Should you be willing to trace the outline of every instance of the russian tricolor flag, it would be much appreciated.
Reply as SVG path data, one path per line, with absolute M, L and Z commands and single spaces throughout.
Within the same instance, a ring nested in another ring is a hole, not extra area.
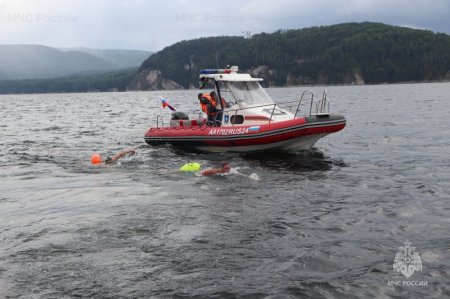
M 167 102 L 167 100 L 161 97 L 161 103 L 163 107 L 164 108 L 168 107 L 170 110 L 175 111 L 177 110 Z

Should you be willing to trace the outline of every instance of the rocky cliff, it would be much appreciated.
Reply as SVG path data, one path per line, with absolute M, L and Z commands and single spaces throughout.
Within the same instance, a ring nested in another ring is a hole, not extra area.
M 140 67 L 139 73 L 130 85 L 130 89 L 191 88 L 197 84 L 199 69 L 218 66 L 233 65 L 239 66 L 240 70 L 265 79 L 264 84 L 268 86 L 281 86 L 323 84 L 369 84 L 407 82 L 420 82 L 446 80 L 450 67 L 450 35 L 428 31 L 366 22 L 364 23 L 351 23 L 294 30 L 282 30 L 272 33 L 260 33 L 249 38 L 237 37 L 217 37 L 203 38 L 176 43 L 149 57 Z
M 172 80 L 168 79 L 162 77 L 160 70 L 144 70 L 139 73 L 132 81 L 128 86 L 128 90 L 169 90 L 184 89 L 184 87 L 176 82 Z

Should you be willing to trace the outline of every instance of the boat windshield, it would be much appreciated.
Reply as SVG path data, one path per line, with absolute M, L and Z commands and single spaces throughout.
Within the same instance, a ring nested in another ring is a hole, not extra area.
M 250 106 L 256 106 L 272 104 L 274 103 L 270 97 L 260 85 L 257 81 L 220 81 L 220 88 L 221 96 L 227 101 L 234 100 L 235 102 L 239 102 L 244 101 Z

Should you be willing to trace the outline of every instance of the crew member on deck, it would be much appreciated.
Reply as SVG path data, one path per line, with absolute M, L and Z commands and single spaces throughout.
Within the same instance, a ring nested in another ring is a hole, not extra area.
M 215 107 L 217 111 L 215 121 L 215 126 L 221 126 L 221 124 L 223 113 L 224 108 L 226 108 L 228 104 L 227 103 L 224 98 L 220 98 L 220 102 L 219 99 L 219 98 L 215 91 L 213 91 L 210 93 L 210 97 L 216 102 L 216 106 Z
M 210 93 L 210 97 L 216 102 L 216 109 L 218 110 L 222 110 L 227 107 L 227 103 L 224 98 L 221 98 L 219 103 L 218 98 L 218 97 L 215 91 L 213 91 Z
M 213 123 L 214 124 L 216 119 L 217 113 L 216 105 L 216 101 L 212 98 L 210 94 L 206 93 L 199 93 L 198 95 L 198 99 L 199 99 L 202 111 L 207 114 L 208 120 L 209 123 Z

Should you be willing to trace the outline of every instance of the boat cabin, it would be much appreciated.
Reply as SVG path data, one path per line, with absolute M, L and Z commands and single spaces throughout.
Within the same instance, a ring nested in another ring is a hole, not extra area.
M 202 116 L 198 119 L 189 119 L 188 115 L 182 112 L 175 111 L 170 122 L 170 126 L 164 126 L 162 116 L 158 115 L 156 127 L 150 128 L 145 135 L 145 141 L 151 145 L 160 145 L 169 144 L 175 147 L 191 150 L 211 153 L 234 152 L 268 152 L 277 151 L 296 152 L 300 150 L 310 149 L 319 139 L 329 134 L 342 130 L 347 123 L 344 116 L 337 114 L 330 114 L 326 90 L 323 92 L 322 99 L 315 99 L 311 91 L 305 90 L 299 99 L 276 104 L 260 85 L 261 78 L 254 78 L 247 74 L 239 74 L 237 67 L 223 69 L 210 69 L 202 70 L 200 74 L 200 87 L 207 89 L 206 93 L 215 92 L 216 107 L 207 122 Z M 206 103 L 202 103 L 202 109 L 206 110 Z M 163 126 L 159 127 L 159 120 Z
M 216 121 L 211 125 L 218 126 L 251 125 L 268 123 L 272 121 L 279 121 L 293 119 L 293 114 L 278 108 L 274 102 L 262 87 L 259 82 L 264 80 L 260 78 L 254 78 L 247 74 L 239 74 L 237 65 L 227 69 L 205 69 L 200 71 L 200 88 L 205 88 L 205 86 L 212 86 L 217 95 L 223 101 L 217 101 L 216 109 L 218 110 Z

